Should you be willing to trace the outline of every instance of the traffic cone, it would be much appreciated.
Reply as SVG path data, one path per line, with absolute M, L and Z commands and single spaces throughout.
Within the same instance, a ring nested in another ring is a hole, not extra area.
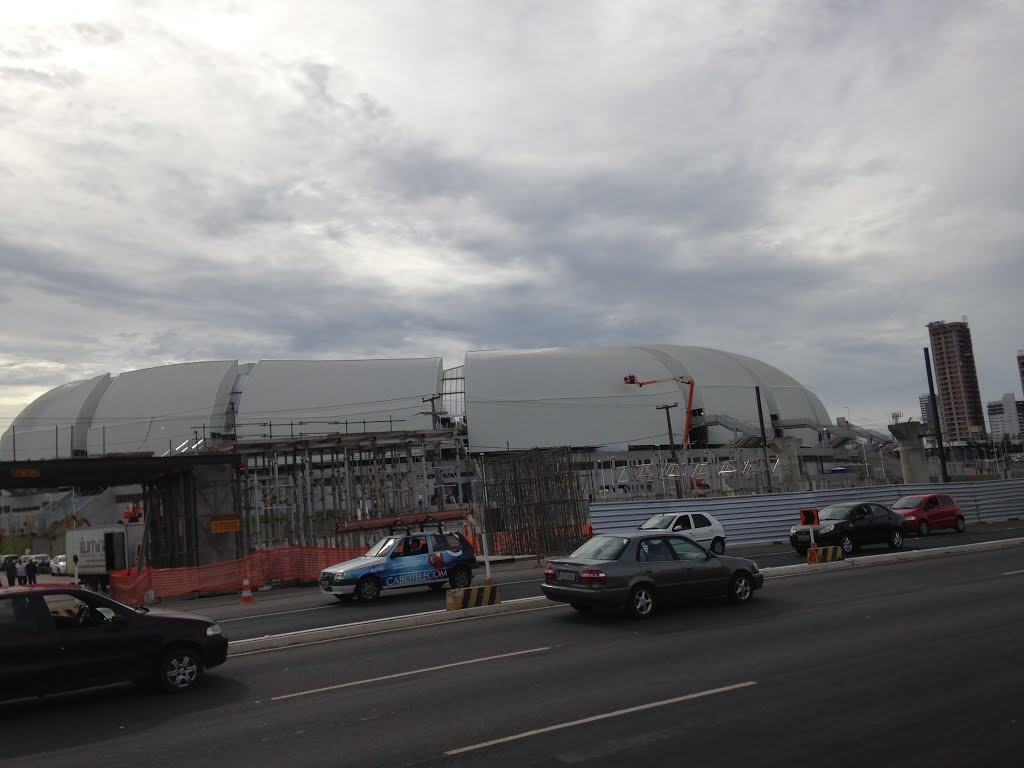
M 241 602 L 244 605 L 253 604 L 254 601 L 250 586 L 250 581 L 248 578 L 244 578 L 242 583 Z

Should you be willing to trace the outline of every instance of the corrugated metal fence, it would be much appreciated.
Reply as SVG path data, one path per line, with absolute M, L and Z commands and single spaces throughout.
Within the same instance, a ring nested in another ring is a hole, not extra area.
M 640 502 L 596 503 L 590 506 L 591 523 L 595 533 L 606 533 L 636 529 L 648 518 L 656 514 L 675 512 L 708 512 L 724 524 L 730 544 L 755 543 L 787 540 L 790 528 L 797 521 L 799 509 L 853 501 L 867 501 L 890 505 L 904 495 L 941 492 L 953 496 L 961 506 L 968 523 L 1019 517 L 1024 513 L 1024 480 L 880 486 L 795 493 Z

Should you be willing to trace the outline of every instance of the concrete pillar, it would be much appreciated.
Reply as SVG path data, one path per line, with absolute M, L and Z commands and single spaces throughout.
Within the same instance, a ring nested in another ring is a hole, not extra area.
M 786 490 L 792 490 L 800 487 L 801 480 L 799 456 L 798 450 L 801 444 L 800 438 L 786 436 L 784 437 L 775 437 L 768 440 L 768 446 L 787 466 L 777 475 L 778 481 Z
M 922 442 L 924 427 L 920 422 L 907 422 L 890 425 L 888 429 L 897 440 L 903 477 L 903 482 L 909 484 L 930 482 L 929 470 Z

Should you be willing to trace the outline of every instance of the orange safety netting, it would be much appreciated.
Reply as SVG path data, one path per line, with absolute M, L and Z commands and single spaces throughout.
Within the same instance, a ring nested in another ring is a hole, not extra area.
M 242 590 L 243 579 L 248 579 L 250 588 L 254 589 L 264 586 L 270 581 L 295 579 L 316 580 L 325 567 L 360 556 L 365 552 L 365 548 L 312 548 L 298 546 L 259 551 L 247 557 L 203 566 L 183 568 L 151 569 L 135 572 L 129 570 L 115 571 L 110 574 L 110 593 L 116 599 L 132 605 L 144 603 L 146 593 L 152 590 L 154 599 L 191 594 Z

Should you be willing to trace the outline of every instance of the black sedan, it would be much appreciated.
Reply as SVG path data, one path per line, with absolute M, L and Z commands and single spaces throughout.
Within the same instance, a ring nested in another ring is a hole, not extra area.
M 542 592 L 551 600 L 568 603 L 578 611 L 588 611 L 594 608 L 624 609 L 636 618 L 645 618 L 654 613 L 656 606 L 693 598 L 728 596 L 733 602 L 746 603 L 763 584 L 763 577 L 753 560 L 714 554 L 684 536 L 655 531 L 637 531 L 620 534 L 594 536 L 568 557 L 553 559 L 546 566 Z
M 228 643 L 219 626 L 211 620 L 186 613 L 134 608 L 78 587 L 65 585 L 0 588 L 0 698 L 35 696 L 128 681 L 139 683 L 154 682 L 169 692 L 185 691 L 199 683 L 205 670 L 225 662 Z
M 790 530 L 790 543 L 799 555 L 805 556 L 810 545 L 812 529 L 816 546 L 839 546 L 843 551 L 845 557 L 863 545 L 884 544 L 895 550 L 901 549 L 904 542 L 904 520 L 902 516 L 885 506 L 877 503 L 844 503 L 824 507 L 818 512 L 819 526 L 795 525 Z

